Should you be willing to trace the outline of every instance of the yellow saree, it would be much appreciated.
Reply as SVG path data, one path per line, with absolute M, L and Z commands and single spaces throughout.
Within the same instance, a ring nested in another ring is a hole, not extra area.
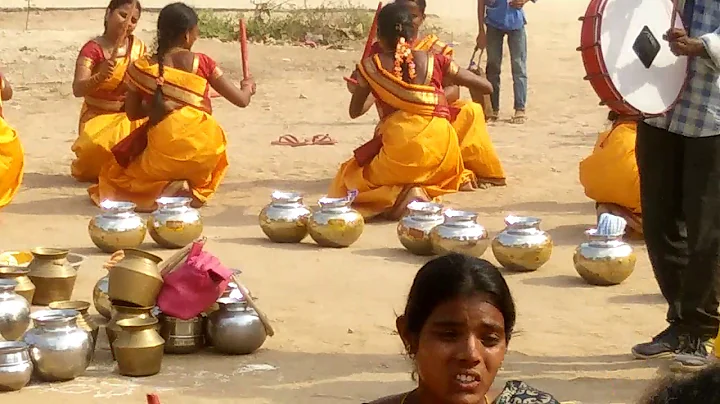
M 195 200 L 202 205 L 215 193 L 228 168 L 225 133 L 212 116 L 206 90 L 209 82 L 199 75 L 165 66 L 163 90 L 165 100 L 179 107 L 147 131 L 147 147 L 125 168 L 114 159 L 101 170 L 98 184 L 90 187 L 88 191 L 92 200 L 97 204 L 106 199 L 129 201 L 134 202 L 140 211 L 154 209 L 156 200 L 171 182 L 186 181 Z M 146 57 L 138 60 L 128 68 L 127 77 L 128 84 L 149 97 L 155 92 L 158 66 Z
M 601 133 L 598 137 L 592 154 L 579 163 L 579 178 L 587 197 L 594 200 L 601 205 L 611 213 L 618 214 L 628 219 L 628 225 L 637 232 L 642 233 L 641 224 L 641 214 L 639 176 L 635 155 L 636 131 L 638 125 L 634 122 L 623 122 L 615 125 L 611 130 Z
M 145 44 L 140 40 L 132 36 L 132 45 L 125 56 L 116 59 L 116 66 L 111 78 L 100 84 L 94 92 L 85 97 L 80 114 L 78 136 L 71 148 L 76 156 L 71 165 L 71 174 L 77 180 L 83 182 L 96 182 L 101 168 L 106 162 L 112 159 L 111 148 L 134 130 L 141 126 L 146 120 L 130 121 L 124 111 L 124 99 L 125 93 L 123 79 L 130 64 L 145 54 Z M 81 53 L 82 62 L 90 69 L 97 62 Z
M 409 189 L 418 187 L 430 198 L 435 199 L 445 194 L 457 192 L 462 184 L 474 181 L 474 173 L 464 168 L 456 133 L 447 118 L 435 115 L 435 111 L 444 99 L 431 83 L 435 64 L 432 56 L 428 61 L 428 73 L 423 86 L 404 83 L 382 67 L 377 55 L 364 59 L 358 67 L 360 73 L 369 84 L 377 101 L 388 105 L 396 111 L 386 115 L 376 127 L 375 136 L 381 136 L 382 146 L 379 153 L 365 166 L 361 166 L 354 157 L 342 164 L 327 194 L 332 197 L 343 197 L 350 189 L 359 191 L 353 205 L 367 219 L 387 212 L 400 203 Z
M 2 102 L 0 99 L 0 208 L 9 204 L 17 192 L 22 182 L 24 162 L 24 154 L 22 145 L 15 130 L 7 124 L 2 115 Z
M 506 184 L 506 177 L 500 160 L 495 150 L 487 128 L 486 121 L 482 108 L 479 104 L 466 100 L 457 100 L 450 105 L 458 111 L 456 117 L 451 121 L 458 137 L 465 166 L 476 175 L 478 183 L 502 186 Z M 413 46 L 415 50 L 428 51 L 450 57 L 455 57 L 453 48 L 444 43 L 435 35 L 431 34 L 415 42 Z

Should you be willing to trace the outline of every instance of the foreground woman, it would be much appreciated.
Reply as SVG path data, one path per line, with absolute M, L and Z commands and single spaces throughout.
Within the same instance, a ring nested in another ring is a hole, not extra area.
M 506 185 L 505 174 L 487 129 L 486 120 L 481 105 L 467 100 L 460 100 L 460 87 L 450 82 L 445 82 L 443 88 L 447 101 L 450 105 L 450 121 L 457 134 L 465 167 L 475 174 L 478 185 L 482 187 Z M 418 51 L 425 51 L 446 56 L 451 59 L 455 56 L 452 47 L 444 43 L 434 34 L 428 35 L 421 39 L 416 38 L 426 17 L 425 13 L 426 5 L 425 0 L 396 0 L 396 2 L 408 8 L 412 16 L 414 29 L 412 48 Z M 369 110 L 376 101 L 371 95 L 363 108 L 363 114 Z M 372 48 L 372 54 L 383 52 L 380 43 L 375 42 Z M 350 86 L 350 92 L 354 91 L 354 87 Z
M 429 261 L 417 273 L 410 290 L 404 312 L 396 321 L 396 326 L 407 353 L 413 362 L 418 384 L 418 388 L 405 393 L 376 400 L 371 404 L 418 404 L 423 403 L 464 404 L 559 403 L 551 395 L 537 390 L 520 381 L 508 381 L 500 391 L 490 390 L 503 363 L 514 328 L 516 317 L 515 305 L 507 284 L 498 269 L 488 261 L 458 254 L 450 254 Z
M 0 208 L 9 204 L 17 192 L 21 184 L 23 176 L 24 158 L 23 148 L 15 130 L 4 121 L 2 106 L 3 102 L 11 99 L 13 95 L 13 90 L 10 84 L 4 76 L 0 72 Z
M 371 92 L 376 100 L 381 117 L 373 139 L 355 151 L 355 157 L 343 163 L 330 188 L 329 196 L 341 197 L 351 190 L 358 191 L 354 206 L 366 217 L 384 215 L 391 219 L 397 219 L 411 200 L 432 200 L 446 194 L 456 192 L 461 188 L 472 188 L 476 176 L 463 165 L 457 134 L 448 119 L 450 115 L 442 84 L 446 78 L 458 84 L 475 88 L 486 93 L 492 91 L 490 84 L 485 80 L 463 69 L 443 55 L 411 50 L 407 43 L 413 36 L 414 31 L 411 14 L 403 4 L 390 3 L 381 10 L 378 19 L 378 36 L 383 52 L 367 58 L 358 65 L 358 84 L 353 93 L 349 109 L 351 119 L 360 116 Z
M 102 35 L 86 43 L 81 50 L 76 63 L 73 85 L 73 94 L 77 97 L 83 97 L 84 101 L 81 111 L 77 138 L 71 148 L 76 157 L 71 166 L 71 175 L 80 182 L 96 182 L 101 168 L 106 162 L 112 159 L 111 148 L 145 122 L 143 120 L 131 121 L 123 110 L 127 88 L 122 81 L 130 64 L 145 54 L 145 46 L 143 42 L 132 35 L 141 14 L 141 7 L 138 2 L 135 10 L 131 9 L 133 0 L 112 0 L 107 8 L 105 18 L 105 29 Z M 123 30 L 127 19 L 130 19 L 127 31 Z M 122 44 L 114 54 L 115 46 L 118 41 Z
M 191 49 L 199 35 L 198 16 L 193 9 L 182 3 L 174 3 L 162 8 L 157 21 L 157 55 L 143 57 L 130 66 L 127 75 L 129 89 L 125 107 L 130 120 L 149 117 L 149 121 L 113 148 L 115 159 L 102 168 L 97 185 L 90 187 L 89 193 L 96 205 L 107 198 L 134 202 L 142 212 L 155 209 L 155 200 L 162 196 L 188 196 L 193 198 L 193 206 L 200 207 L 215 193 L 228 167 L 225 133 L 213 117 L 209 93 L 210 86 L 236 106 L 246 107 L 255 91 L 255 85 L 252 79 L 243 80 L 240 90 L 226 77 L 208 55 L 192 53 Z
M 608 115 L 608 119 L 612 124 L 611 129 L 602 133 L 598 137 L 592 154 L 583 160 L 579 166 L 579 177 L 587 196 L 597 202 L 597 213 L 598 217 L 603 213 L 610 213 L 624 218 L 633 233 L 637 236 L 642 236 L 642 221 L 640 201 L 640 190 L 638 169 L 635 156 L 635 147 L 637 122 L 629 118 L 621 116 L 611 111 Z

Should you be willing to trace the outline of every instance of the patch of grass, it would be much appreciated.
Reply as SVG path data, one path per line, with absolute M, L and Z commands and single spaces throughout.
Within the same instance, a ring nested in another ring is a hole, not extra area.
M 311 41 L 321 45 L 343 45 L 350 41 L 366 38 L 372 22 L 373 15 L 371 11 L 355 6 L 350 0 L 343 3 L 326 3 L 315 9 L 292 9 L 282 8 L 282 4 L 275 0 L 256 4 L 256 8 L 253 12 L 244 14 L 222 13 L 204 10 L 199 13 L 201 38 L 216 38 L 222 41 L 230 41 L 237 40 L 239 31 L 238 18 L 244 17 L 247 25 L 247 35 L 249 40 L 257 42 L 298 42 Z

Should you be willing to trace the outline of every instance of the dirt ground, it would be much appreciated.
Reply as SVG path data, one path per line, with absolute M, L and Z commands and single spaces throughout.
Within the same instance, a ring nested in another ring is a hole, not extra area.
M 375 120 L 371 113 L 355 122 L 347 118 L 348 95 L 342 78 L 356 61 L 359 53 L 298 47 L 250 45 L 252 72 L 259 86 L 251 107 L 239 111 L 223 100 L 215 100 L 215 114 L 228 133 L 231 168 L 217 195 L 203 211 L 210 250 L 231 267 L 243 269 L 243 278 L 273 321 L 278 333 L 256 355 L 230 358 L 209 353 L 189 356 L 166 356 L 161 374 L 145 379 L 127 379 L 114 373 L 106 341 L 101 342 L 96 361 L 85 376 L 64 384 L 36 384 L 2 397 L 3 403 L 39 403 L 45 400 L 71 400 L 76 404 L 99 402 L 142 404 L 145 392 L 158 392 L 164 404 L 201 403 L 357 403 L 411 387 L 410 365 L 401 354 L 402 345 L 393 330 L 395 313 L 400 312 L 414 273 L 426 260 L 406 253 L 397 241 L 394 223 L 372 224 L 356 244 L 344 250 L 319 249 L 309 242 L 298 245 L 273 245 L 264 239 L 256 219 L 272 190 L 300 190 L 311 204 L 324 193 L 339 164 L 351 156 L 352 150 L 371 136 Z M 529 121 L 522 127 L 500 121 L 490 131 L 509 177 L 508 186 L 447 197 L 447 205 L 479 212 L 481 222 L 494 234 L 502 229 L 503 217 L 510 213 L 540 216 L 556 247 L 550 262 L 534 274 L 506 274 L 519 309 L 518 330 L 497 385 L 508 379 L 522 379 L 563 399 L 588 403 L 633 403 L 665 365 L 631 360 L 629 348 L 664 328 L 664 307 L 642 245 L 636 246 L 639 259 L 635 273 L 622 285 L 609 288 L 587 286 L 572 268 L 572 251 L 583 239 L 583 231 L 594 223 L 594 206 L 584 195 L 578 181 L 578 162 L 590 152 L 606 114 L 586 81 L 578 52 L 580 24 L 576 18 L 584 12 L 585 2 L 562 0 L 528 5 L 529 59 Z M 25 13 L 0 13 L 0 68 L 15 85 L 16 97 L 5 105 L 6 119 L 18 129 L 26 150 L 25 185 L 15 200 L 0 213 L 1 249 L 25 249 L 35 246 L 59 246 L 90 257 L 79 273 L 74 298 L 90 300 L 93 285 L 104 272 L 100 265 L 107 257 L 96 250 L 87 235 L 87 222 L 99 211 L 90 203 L 85 188 L 69 177 L 70 146 L 76 135 L 80 101 L 72 97 L 70 84 L 76 54 L 82 44 L 102 29 L 102 11 L 32 13 L 29 31 L 24 31 Z M 444 39 L 455 41 L 461 63 L 469 59 L 476 27 L 470 7 L 467 19 L 439 21 L 450 33 Z M 241 74 L 238 45 L 202 39 L 196 49 L 211 55 L 233 76 Z M 274 147 L 269 142 L 288 132 L 303 138 L 326 132 L 340 141 L 336 146 Z M 502 93 L 502 118 L 510 117 L 512 102 L 509 66 L 506 56 Z M 155 15 L 144 14 L 138 34 L 151 43 Z M 155 250 L 149 236 L 144 248 Z

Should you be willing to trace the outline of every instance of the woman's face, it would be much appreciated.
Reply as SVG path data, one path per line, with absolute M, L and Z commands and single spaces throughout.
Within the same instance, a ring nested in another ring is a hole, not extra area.
M 140 15 L 138 8 L 131 9 L 131 4 L 125 4 L 115 9 L 106 13 L 107 29 L 108 33 L 112 34 L 115 36 L 119 37 L 123 34 L 122 31 L 124 25 L 127 18 L 130 18 L 130 23 L 127 31 L 125 35 L 131 35 L 133 32 L 138 22 Z
M 421 27 L 424 22 L 425 16 L 421 11 L 418 5 L 413 2 L 409 2 L 408 6 L 413 18 L 412 19 L 413 24 L 414 28 L 414 34 L 416 37 L 419 33 Z
M 485 403 L 485 396 L 490 388 L 503 362 L 507 348 L 503 314 L 482 296 L 460 298 L 446 302 L 435 308 L 423 327 L 419 336 L 409 336 L 401 318 L 398 322 L 399 332 L 414 358 L 419 380 L 419 394 L 424 395 L 432 402 L 447 404 L 470 404 Z

